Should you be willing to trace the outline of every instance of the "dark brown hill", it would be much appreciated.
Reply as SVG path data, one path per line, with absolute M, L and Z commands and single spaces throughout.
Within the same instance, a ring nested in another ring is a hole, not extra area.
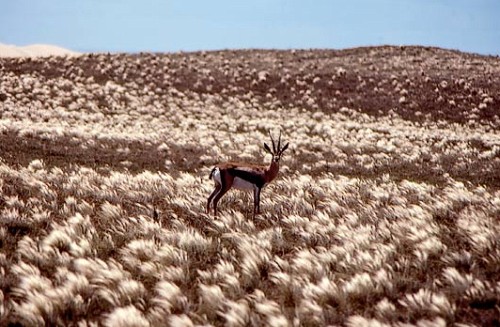
M 111 81 L 121 84 L 133 83 L 139 91 L 147 87 L 162 97 L 168 87 L 174 87 L 182 92 L 191 91 L 201 94 L 208 93 L 243 98 L 247 95 L 253 95 L 263 105 L 271 105 L 268 99 L 272 98 L 275 106 L 293 106 L 333 113 L 344 106 L 372 115 L 385 115 L 394 112 L 411 121 L 432 120 L 443 120 L 455 123 L 479 122 L 500 126 L 500 58 L 426 47 L 394 47 L 386 46 L 358 48 L 343 50 L 248 50 L 159 54 L 113 54 L 83 55 L 78 57 L 42 59 L 19 58 L 15 59 L 0 59 L 1 74 L 34 74 L 43 80 L 58 78 L 66 79 L 72 82 L 85 82 L 89 78 L 101 84 Z M 0 101 L 7 99 L 0 88 Z M 26 94 L 33 100 L 37 100 L 37 94 Z M 106 107 L 106 99 L 102 99 L 101 105 Z

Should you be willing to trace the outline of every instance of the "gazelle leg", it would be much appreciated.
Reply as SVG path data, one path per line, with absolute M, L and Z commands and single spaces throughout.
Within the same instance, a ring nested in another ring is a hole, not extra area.
M 210 205 L 214 197 L 221 189 L 221 184 L 216 183 L 215 186 L 215 188 L 209 197 L 207 203 L 207 214 L 208 214 L 210 209 Z
M 232 185 L 232 180 L 230 184 L 223 179 L 222 179 L 221 183 L 221 187 L 217 194 L 214 196 L 213 201 L 214 215 L 217 216 L 217 206 L 218 202 L 224 194 L 228 192 Z
M 256 214 L 260 214 L 260 195 L 261 189 L 259 188 L 255 188 L 254 191 L 254 218 Z

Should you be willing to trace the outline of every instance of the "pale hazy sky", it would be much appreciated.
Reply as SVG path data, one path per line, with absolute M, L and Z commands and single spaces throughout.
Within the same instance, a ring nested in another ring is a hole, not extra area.
M 250 0 L 246 1 L 232 0 L 146 0 L 142 1 L 124 0 L 0 0 L 0 43 L 22 45 L 38 43 L 53 44 L 79 51 L 104 51 L 119 52 L 199 50 L 238 48 L 342 48 L 370 45 L 429 45 L 480 53 L 500 55 L 500 0 L 311 0 Z

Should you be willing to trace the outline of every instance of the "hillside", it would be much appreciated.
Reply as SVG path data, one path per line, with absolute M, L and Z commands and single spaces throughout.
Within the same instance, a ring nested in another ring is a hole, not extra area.
M 87 54 L 74 57 L 0 58 L 0 301 L 0 323 L 67 325 L 72 322 L 118 326 L 128 323 L 139 326 L 207 324 L 235 326 L 254 325 L 386 325 L 468 323 L 487 326 L 499 323 L 500 223 L 500 59 L 434 48 L 416 47 L 372 47 L 343 50 L 247 50 L 162 54 Z M 285 153 L 278 178 L 262 191 L 262 214 L 252 220 L 251 195 L 232 190 L 221 202 L 219 217 L 205 214 L 206 200 L 214 185 L 207 178 L 213 165 L 226 159 L 269 163 L 261 145 L 280 130 L 291 148 Z
M 199 94 L 219 94 L 223 96 L 243 96 L 250 92 L 262 103 L 266 103 L 266 96 L 271 95 L 278 106 L 297 106 L 329 112 L 335 112 L 343 106 L 373 115 L 383 115 L 392 110 L 407 119 L 420 121 L 428 114 L 431 119 L 462 123 L 476 120 L 498 122 L 498 94 L 500 86 L 499 59 L 434 48 L 410 47 L 376 47 L 344 50 L 319 50 L 275 51 L 249 50 L 196 53 L 121 55 L 86 55 L 81 57 L 53 59 L 49 61 L 16 59 L 4 61 L 4 71 L 19 74 L 28 74 L 35 72 L 45 79 L 62 78 L 71 83 L 81 82 L 83 78 L 93 77 L 95 83 L 102 85 L 109 81 L 124 85 L 135 82 L 140 89 L 151 83 L 165 92 L 171 86 L 182 92 L 189 91 Z
M 337 113 L 344 108 L 367 115 L 372 119 L 395 116 L 414 124 L 430 122 L 439 126 L 457 124 L 494 131 L 500 129 L 500 59 L 492 57 L 484 57 L 439 49 L 411 47 L 382 47 L 332 51 L 323 50 L 305 51 L 231 51 L 199 53 L 120 55 L 88 55 L 70 58 L 32 59 L 7 59 L 2 61 L 3 80 L 0 95 L 3 109 L 2 118 L 29 120 L 44 127 L 52 114 L 72 117 L 68 124 L 84 120 L 86 115 L 112 117 L 136 111 L 157 118 L 170 113 L 178 105 L 171 102 L 191 101 L 209 112 L 211 107 L 234 102 L 244 111 L 253 108 L 288 110 L 292 108 L 327 114 Z M 153 169 L 162 170 L 163 155 L 156 150 L 159 144 L 142 145 L 130 140 L 126 143 L 134 150 L 122 155 L 113 150 L 109 153 L 106 149 L 114 145 L 96 146 L 99 155 L 90 158 L 85 154 L 79 156 L 77 147 L 61 147 L 59 137 L 49 143 L 34 132 L 25 137 L 8 127 L 1 136 L 0 148 L 8 161 L 15 152 L 14 161 L 20 160 L 25 163 L 44 152 L 48 160 L 67 160 L 84 163 L 116 165 L 125 160 L 130 161 L 131 170 Z M 449 159 L 443 157 L 438 162 L 448 174 L 459 179 L 499 187 L 498 162 L 478 157 L 475 152 L 493 150 L 495 143 L 484 142 L 470 134 L 466 143 L 471 152 L 460 153 L 461 161 L 469 162 L 474 169 L 455 169 Z M 386 164 L 377 166 L 378 174 L 390 172 L 396 176 L 423 180 L 433 182 L 443 173 L 433 174 L 437 167 L 426 161 L 403 163 L 394 157 L 389 168 Z M 190 171 L 201 169 L 207 162 L 190 162 L 186 164 L 175 162 L 179 169 Z M 345 174 L 363 174 L 354 163 L 345 170 L 336 171 Z M 446 145 L 431 139 L 426 141 L 429 147 L 455 146 L 454 141 Z M 329 162 L 336 162 L 331 149 L 323 149 L 323 157 Z M 198 159 L 207 149 L 190 149 Z M 247 130 L 249 125 L 241 121 L 242 129 Z M 307 163 L 313 158 L 300 158 Z M 17 142 L 8 142 L 15 137 Z

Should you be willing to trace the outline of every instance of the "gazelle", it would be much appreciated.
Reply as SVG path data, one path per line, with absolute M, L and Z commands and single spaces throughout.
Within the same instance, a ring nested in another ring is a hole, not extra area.
M 260 214 L 260 195 L 262 188 L 277 177 L 279 170 L 279 164 L 282 154 L 290 146 L 288 142 L 281 148 L 281 132 L 276 146 L 275 141 L 269 133 L 272 143 L 272 149 L 264 142 L 264 149 L 273 156 L 270 166 L 256 165 L 245 163 L 231 162 L 227 162 L 216 165 L 212 170 L 209 176 L 215 183 L 215 188 L 209 197 L 207 203 L 207 214 L 209 213 L 211 204 L 213 205 L 214 215 L 217 216 L 217 204 L 223 195 L 232 188 L 243 190 L 253 190 L 254 196 L 253 218 L 256 214 Z

